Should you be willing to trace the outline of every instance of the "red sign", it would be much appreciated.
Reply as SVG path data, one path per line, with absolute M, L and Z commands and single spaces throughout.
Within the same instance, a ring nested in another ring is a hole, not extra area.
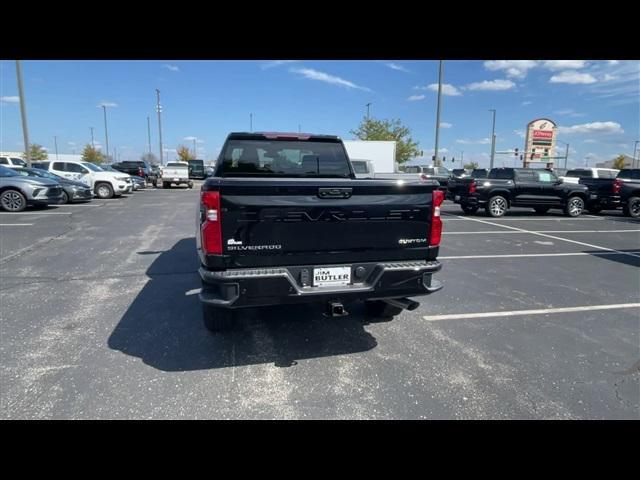
M 533 133 L 533 137 L 534 139 L 539 138 L 551 139 L 553 136 L 553 131 L 534 130 Z

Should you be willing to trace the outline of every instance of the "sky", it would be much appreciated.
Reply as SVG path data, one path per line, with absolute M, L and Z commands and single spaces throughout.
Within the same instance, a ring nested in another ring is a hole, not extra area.
M 163 144 L 171 160 L 176 158 L 175 149 L 182 144 L 192 149 L 195 137 L 199 158 L 215 159 L 229 131 L 249 131 L 251 114 L 254 131 L 279 131 L 333 134 L 349 140 L 366 113 L 366 103 L 370 103 L 370 116 L 379 119 L 399 119 L 407 126 L 425 154 L 413 163 L 430 163 L 435 141 L 438 61 L 365 61 L 168 61 L 23 61 L 23 75 L 30 142 L 43 145 L 52 154 L 56 135 L 59 153 L 80 153 L 84 145 L 91 142 L 90 127 L 94 127 L 95 143 L 104 149 L 105 136 L 102 104 L 106 105 L 110 154 L 116 149 L 119 160 L 137 159 L 148 150 L 147 115 L 151 123 L 151 150 L 158 156 L 159 147 L 155 88 L 161 91 Z M 559 124 L 558 140 L 570 144 L 568 166 L 584 166 L 611 159 L 622 153 L 633 156 L 634 142 L 640 139 L 640 61 L 525 60 L 449 61 L 445 61 L 441 112 L 440 153 L 448 167 L 459 166 L 461 157 L 487 167 L 489 162 L 492 114 L 488 109 L 496 109 L 497 152 L 523 147 L 526 124 L 539 117 L 549 118 Z M 15 61 L 1 60 L 0 65 L 0 151 L 23 151 L 23 141 Z M 496 166 L 514 166 L 516 161 L 514 155 L 496 155 Z M 559 142 L 560 153 L 564 153 L 564 144 Z

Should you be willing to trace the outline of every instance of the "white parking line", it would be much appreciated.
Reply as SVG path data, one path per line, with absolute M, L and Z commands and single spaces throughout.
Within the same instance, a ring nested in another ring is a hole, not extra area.
M 558 218 L 554 217 L 540 218 L 519 218 L 509 217 L 507 218 L 494 219 L 494 221 L 547 221 L 551 222 L 576 221 L 600 221 L 608 219 L 604 217 L 582 218 Z M 442 214 L 443 220 L 450 221 L 454 221 L 471 220 L 471 218 L 462 217 L 460 218 L 447 218 L 450 217 L 458 217 L 457 215 L 443 212 Z
M 28 223 L 29 224 L 25 223 L 9 224 L 6 224 L 0 223 L 0 226 L 31 226 L 34 224 Z
M 99 207 L 105 205 L 105 203 L 95 204 L 97 203 L 79 203 L 75 204 L 60 204 L 56 205 L 57 208 L 66 207 Z
M 503 225 L 473 218 L 460 217 L 468 221 L 472 221 L 513 230 L 549 238 L 592 248 L 605 251 L 610 251 L 629 256 L 640 258 L 640 255 L 635 254 L 591 244 L 577 241 L 555 236 L 519 228 L 507 225 Z
M 521 310 L 459 314 L 449 314 L 443 315 L 423 316 L 423 319 L 429 321 L 451 320 L 462 319 L 485 318 L 505 317 L 559 313 L 566 313 L 588 311 L 636 308 L 640 307 L 640 303 L 627 303 L 625 304 L 597 305 L 574 307 L 549 308 L 545 309 Z
M 438 256 L 438 260 L 478 259 L 489 259 L 512 258 L 544 257 L 582 256 L 596 256 L 617 255 L 629 253 L 630 252 L 605 251 L 600 252 L 595 252 L 591 253 L 583 252 L 555 253 L 524 254 L 510 254 L 488 255 L 474 255 L 452 256 Z M 635 251 L 632 253 L 640 253 L 640 251 Z
M 0 212 L 0 215 L 72 215 L 72 212 Z
M 531 231 L 534 233 L 615 233 L 636 232 L 640 232 L 640 229 L 635 229 L 631 230 L 627 229 L 628 230 L 547 230 Z M 527 234 L 531 233 L 527 231 L 471 231 L 464 232 L 443 232 L 443 235 L 459 235 L 482 234 Z

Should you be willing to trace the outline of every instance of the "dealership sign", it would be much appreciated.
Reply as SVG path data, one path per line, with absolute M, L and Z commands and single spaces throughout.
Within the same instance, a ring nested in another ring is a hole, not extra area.
M 547 161 L 546 158 L 554 156 L 553 151 L 555 148 L 557 128 L 556 123 L 546 118 L 532 120 L 527 126 L 525 144 L 525 151 L 527 156 L 526 161 L 531 162 Z

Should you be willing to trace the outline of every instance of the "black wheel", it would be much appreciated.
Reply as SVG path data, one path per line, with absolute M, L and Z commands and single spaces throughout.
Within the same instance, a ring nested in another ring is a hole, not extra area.
M 68 196 L 67 192 L 63 190 L 62 193 L 60 203 L 62 204 L 66 204 L 70 202 L 69 196 Z
M 98 183 L 95 188 L 95 192 L 98 197 L 98 198 L 103 199 L 112 198 L 114 195 L 113 188 L 107 183 Z
M 27 204 L 26 197 L 19 191 L 10 189 L 6 190 L 0 194 L 0 204 L 3 209 L 10 212 L 18 212 L 22 211 L 26 208 Z
M 157 188 L 157 179 L 153 179 L 152 182 L 153 187 L 156 188 Z
M 191 189 L 193 188 L 193 182 L 189 182 L 188 184 L 188 188 Z
M 640 197 L 634 197 L 630 197 L 626 205 L 624 205 L 623 210 L 624 215 L 629 216 L 633 218 L 640 218 Z
M 598 206 L 590 206 L 592 207 L 588 207 L 588 211 L 592 214 L 597 214 L 601 213 L 602 209 L 602 207 Z
M 506 198 L 500 195 L 496 195 L 491 197 L 485 206 L 485 210 L 488 215 L 492 217 L 502 217 L 506 212 L 508 208 L 508 203 Z
M 550 207 L 534 207 L 535 212 L 539 214 L 543 214 L 547 213 Z
M 203 315 L 204 326 L 211 332 L 221 332 L 230 330 L 233 326 L 237 315 L 235 311 L 230 309 L 215 307 L 202 303 Z
M 162 185 L 163 189 L 167 189 L 170 188 L 170 182 L 162 182 Z
M 463 213 L 468 214 L 474 214 L 478 211 L 479 207 L 478 205 L 461 205 L 461 210 L 462 208 Z
M 378 300 L 369 300 L 365 302 L 365 311 L 367 316 L 375 318 L 380 317 L 392 317 L 398 315 L 402 312 L 402 308 L 390 305 L 385 302 Z
M 581 215 L 583 211 L 585 206 L 584 201 L 581 197 L 575 196 L 571 196 L 567 201 L 567 203 L 564 209 L 565 214 L 571 217 L 577 217 Z

